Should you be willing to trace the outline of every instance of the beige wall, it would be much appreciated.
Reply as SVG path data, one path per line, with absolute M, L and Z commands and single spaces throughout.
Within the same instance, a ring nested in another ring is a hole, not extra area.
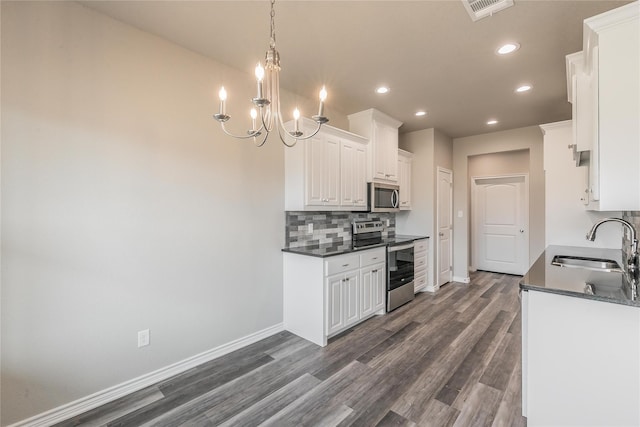
M 520 173 L 529 173 L 529 150 L 517 150 L 497 153 L 493 153 L 471 156 L 468 159 L 468 175 L 470 179 L 474 177 L 491 176 L 504 175 Z
M 436 246 L 435 232 L 436 206 L 437 167 L 452 169 L 453 159 L 452 160 L 453 146 L 451 138 L 432 128 L 424 130 L 401 134 L 399 144 L 401 148 L 414 154 L 412 168 L 412 209 L 408 211 L 402 211 L 396 215 L 396 227 L 398 234 L 426 235 L 430 237 L 429 242 L 429 285 L 435 284 Z
M 254 89 L 253 77 L 106 17 L 73 2 L 2 2 L 1 42 L 2 298 L 1 316 L 2 425 L 6 425 L 132 379 L 282 322 L 282 248 L 284 240 L 283 147 L 275 138 L 261 148 L 225 136 L 211 116 L 218 108 L 217 89 L 224 82 L 229 92 L 230 128 L 244 133 Z M 151 345 L 138 350 L 136 339 L 138 330 L 151 328 Z M 347 118 L 328 110 L 332 124 L 346 126 Z M 315 111 L 315 102 L 309 101 L 304 111 Z
M 454 201 L 454 278 L 462 280 L 468 277 L 470 236 L 470 227 L 469 222 L 470 208 L 469 197 L 471 186 L 469 167 L 470 158 L 481 155 L 527 150 L 529 154 L 529 252 L 530 262 L 534 262 L 544 248 L 545 203 L 544 196 L 543 147 L 542 133 L 537 126 L 455 139 L 453 143 Z M 499 161 L 500 156 L 491 156 L 498 165 L 504 163 Z M 482 171 L 491 174 L 492 167 L 483 167 Z M 500 166 L 501 170 L 496 167 L 496 172 L 505 169 Z M 462 214 L 461 218 L 458 213 Z

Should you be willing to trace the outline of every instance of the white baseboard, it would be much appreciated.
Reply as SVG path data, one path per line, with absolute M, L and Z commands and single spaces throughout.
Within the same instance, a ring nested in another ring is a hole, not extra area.
M 470 277 L 465 277 L 453 276 L 453 280 L 454 282 L 465 283 L 470 283 Z
M 196 355 L 149 373 L 77 400 L 13 424 L 7 427 L 41 427 L 50 426 L 76 416 L 127 395 L 186 371 L 194 367 L 261 340 L 284 330 L 283 324 L 280 323 Z

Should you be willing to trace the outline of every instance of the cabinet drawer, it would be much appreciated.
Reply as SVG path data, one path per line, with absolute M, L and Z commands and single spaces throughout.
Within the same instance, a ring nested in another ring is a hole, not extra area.
M 414 271 L 416 271 L 422 269 L 426 266 L 427 261 L 426 257 L 422 256 L 420 257 L 415 257 L 414 262 Z
M 427 283 L 427 279 L 426 274 L 421 274 L 420 276 L 416 276 L 414 280 L 414 291 L 416 291 L 425 287 Z
M 347 256 L 342 256 L 330 258 L 329 260 L 325 261 L 325 275 L 329 276 L 351 270 L 359 268 L 359 259 L 358 255 L 349 255 Z
M 360 254 L 360 266 L 362 267 L 383 262 L 385 262 L 386 255 L 386 251 L 383 247 L 382 249 L 367 251 Z
M 426 275 L 426 270 L 427 272 L 426 265 L 418 269 L 414 269 L 414 278 L 416 278 L 421 275 Z
M 423 239 L 424 240 L 419 240 L 415 241 L 414 248 L 414 252 L 423 252 L 427 250 L 428 244 L 427 240 Z

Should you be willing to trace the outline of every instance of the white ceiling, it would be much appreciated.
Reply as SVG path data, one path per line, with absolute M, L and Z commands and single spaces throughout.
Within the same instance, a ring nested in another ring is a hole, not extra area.
M 586 18 L 625 4 L 630 1 L 602 1 L 515 0 L 515 6 L 473 23 L 459 0 L 425 1 L 281 1 L 276 2 L 276 26 L 277 48 L 281 55 L 281 86 L 302 96 L 315 98 L 320 87 L 325 83 L 329 92 L 327 106 L 347 114 L 374 107 L 404 122 L 400 132 L 406 132 L 433 127 L 454 138 L 569 119 L 572 111 L 566 98 L 565 55 L 582 50 L 582 21 Z M 83 5 L 251 74 L 257 62 L 262 61 L 269 42 L 269 0 L 257 1 L 83 1 Z M 522 44 L 520 50 L 508 56 L 496 56 L 495 49 L 508 40 Z M 513 90 L 522 83 L 532 83 L 533 91 L 517 95 Z M 374 88 L 381 84 L 389 85 L 392 91 L 382 96 L 374 93 Z M 420 118 L 413 116 L 417 109 L 427 110 L 427 116 Z M 500 122 L 490 127 L 485 123 L 492 117 Z

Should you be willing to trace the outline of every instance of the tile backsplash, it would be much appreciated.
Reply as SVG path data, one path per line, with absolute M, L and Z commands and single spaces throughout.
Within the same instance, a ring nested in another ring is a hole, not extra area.
M 339 244 L 344 241 L 349 241 L 352 237 L 352 221 L 376 220 L 389 221 L 389 226 L 385 226 L 382 237 L 386 238 L 395 237 L 395 213 L 342 212 L 298 211 L 287 211 L 285 221 L 285 246 L 290 248 L 301 247 L 317 247 L 324 245 Z M 313 233 L 308 233 L 308 224 L 313 224 Z

